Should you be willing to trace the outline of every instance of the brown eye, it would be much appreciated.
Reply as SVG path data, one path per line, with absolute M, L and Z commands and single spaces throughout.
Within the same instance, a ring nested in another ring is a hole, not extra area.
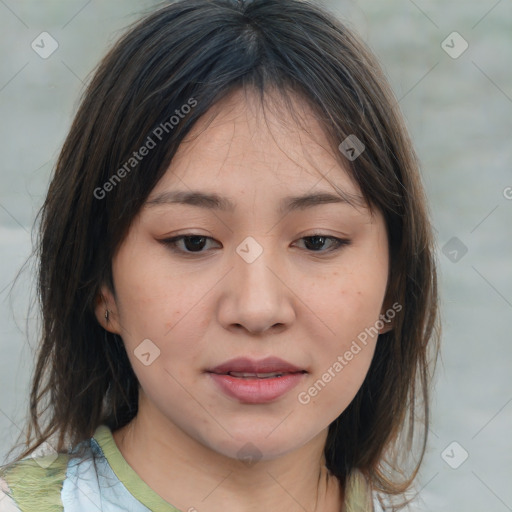
M 350 240 L 346 239 L 342 239 L 335 237 L 322 235 L 320 234 L 317 234 L 304 237 L 300 239 L 305 241 L 305 246 L 308 251 L 314 252 L 329 253 L 341 248 L 342 247 L 350 244 Z M 326 243 L 327 242 L 332 242 L 328 246 L 328 250 L 322 250 Z
M 182 235 L 168 239 L 162 241 L 163 244 L 171 248 L 173 251 L 186 254 L 192 254 L 196 253 L 199 254 L 207 252 L 203 250 L 208 241 L 213 239 L 209 237 L 198 235 L 191 234 L 189 235 Z M 178 243 L 183 242 L 183 245 Z
M 190 234 L 186 235 L 182 235 L 160 241 L 174 252 L 184 255 L 204 254 L 208 250 L 204 250 L 209 241 L 215 241 L 210 237 L 203 236 L 201 235 Z M 319 234 L 315 234 L 299 239 L 304 241 L 304 246 L 307 251 L 322 254 L 334 252 L 351 243 L 349 239 L 341 239 L 336 237 Z

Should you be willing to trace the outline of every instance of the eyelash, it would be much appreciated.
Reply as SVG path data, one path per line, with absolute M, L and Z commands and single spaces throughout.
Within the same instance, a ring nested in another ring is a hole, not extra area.
M 190 233 L 188 234 L 180 235 L 172 238 L 161 240 L 161 243 L 168 247 L 174 252 L 187 256 L 192 256 L 204 254 L 207 251 L 185 251 L 177 247 L 177 242 L 189 238 L 202 238 L 208 240 L 214 240 L 210 237 Z M 300 238 L 300 240 L 315 238 L 323 238 L 334 242 L 334 248 L 324 251 L 308 251 L 314 254 L 318 253 L 323 254 L 330 253 L 341 250 L 343 247 L 351 244 L 351 240 L 347 239 L 343 239 L 318 233 L 314 233 Z

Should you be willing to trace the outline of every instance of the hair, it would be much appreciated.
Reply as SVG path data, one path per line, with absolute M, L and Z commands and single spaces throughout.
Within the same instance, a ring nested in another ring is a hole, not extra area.
M 42 330 L 30 397 L 30 414 L 22 458 L 52 437 L 57 451 L 89 438 L 101 423 L 116 431 L 136 416 L 139 384 L 128 359 L 121 337 L 106 331 L 95 317 L 95 305 L 102 283 L 114 290 L 111 260 L 149 194 L 167 170 L 178 147 L 197 120 L 217 102 L 239 89 L 258 91 L 262 100 L 273 89 L 283 98 L 294 96 L 309 105 L 328 137 L 334 155 L 358 185 L 370 210 L 382 212 L 388 231 L 390 262 L 385 304 L 397 303 L 404 307 L 395 317 L 392 330 L 380 335 L 368 374 L 352 402 L 329 427 L 325 450 L 326 466 L 343 483 L 352 470 L 359 469 L 379 493 L 402 497 L 417 475 L 426 448 L 429 419 L 429 394 L 439 347 L 438 301 L 434 241 L 417 158 L 393 93 L 375 57 L 365 44 L 328 11 L 306 0 L 186 0 L 167 4 L 133 25 L 103 58 L 87 88 L 62 149 L 40 215 L 39 237 L 36 249 L 38 262 L 38 298 L 42 319 Z M 121 182 L 112 178 L 133 155 L 157 129 L 166 134 Z M 350 135 L 355 135 L 366 147 L 356 160 L 347 159 L 337 147 Z M 419 457 L 406 475 L 400 458 L 412 458 L 411 447 L 420 423 Z M 181 111 L 178 124 L 168 121 Z

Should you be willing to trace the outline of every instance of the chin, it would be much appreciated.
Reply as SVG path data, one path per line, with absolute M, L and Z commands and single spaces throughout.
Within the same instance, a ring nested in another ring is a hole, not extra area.
M 253 464 L 258 461 L 273 460 L 285 455 L 299 448 L 307 442 L 307 439 L 293 438 L 290 433 L 281 432 L 277 433 L 276 425 L 273 425 L 274 433 L 271 428 L 263 431 L 259 429 L 252 431 L 249 429 L 237 432 L 230 430 L 232 437 L 216 442 L 210 439 L 208 445 L 212 450 L 224 456 L 245 462 L 249 465 Z

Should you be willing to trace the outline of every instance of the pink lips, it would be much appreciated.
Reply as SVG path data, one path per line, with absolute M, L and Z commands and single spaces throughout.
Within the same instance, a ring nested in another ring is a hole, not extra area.
M 230 360 L 209 370 L 211 373 L 224 374 L 230 372 L 263 373 L 279 372 L 282 373 L 290 373 L 303 372 L 304 370 L 281 359 L 276 357 L 268 357 L 258 361 L 242 357 Z
M 304 377 L 307 371 L 273 356 L 258 361 L 247 358 L 236 358 L 228 361 L 209 370 L 208 373 L 212 379 L 225 394 L 244 403 L 264 403 L 272 401 L 282 396 L 296 386 Z

